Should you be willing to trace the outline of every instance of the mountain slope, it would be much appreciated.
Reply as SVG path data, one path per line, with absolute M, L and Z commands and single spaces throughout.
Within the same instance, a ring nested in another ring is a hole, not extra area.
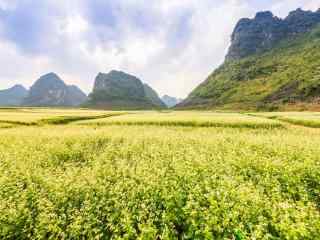
M 166 105 L 165 104 L 158 95 L 156 91 L 149 86 L 148 84 L 144 84 L 144 89 L 146 97 L 156 106 L 158 106 L 162 108 L 166 108 Z
M 154 102 L 155 101 L 154 96 L 149 97 L 155 93 L 155 92 L 150 93 L 150 86 L 147 90 L 148 92 L 146 93 L 146 88 L 140 79 L 132 75 L 119 71 L 112 70 L 108 74 L 104 73 L 99 73 L 95 80 L 93 91 L 89 96 L 89 100 L 87 104 L 90 107 L 94 107 L 108 109 L 147 109 L 163 107 L 164 106 Z
M 70 86 L 66 85 L 60 77 L 54 73 L 49 73 L 39 78 L 33 85 L 30 89 L 28 96 L 23 100 L 23 105 L 28 106 L 78 106 L 82 104 L 82 103 L 86 101 L 87 97 L 78 87 L 74 86 Z
M 87 96 L 78 86 L 72 85 L 67 85 L 67 94 L 65 100 L 66 105 L 73 106 L 79 106 L 87 101 L 88 97 Z
M 184 102 L 179 105 L 180 108 L 216 108 L 239 109 L 265 109 L 269 110 L 278 109 L 318 109 L 320 104 L 320 27 L 315 24 L 313 28 L 305 33 L 300 33 L 294 37 L 285 38 L 268 50 L 265 49 L 244 57 L 227 58 L 226 62 L 209 76 L 206 81 L 199 85 L 188 97 Z
M 8 89 L 2 90 L 0 90 L 0 106 L 19 106 L 22 102 L 24 98 L 28 95 L 28 90 L 24 87 L 21 85 L 16 85 Z

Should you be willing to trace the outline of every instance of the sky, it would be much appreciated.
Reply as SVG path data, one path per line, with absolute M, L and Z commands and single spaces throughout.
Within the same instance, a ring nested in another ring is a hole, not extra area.
M 185 97 L 217 67 L 222 64 L 230 43 L 230 37 L 235 25 L 240 18 L 247 17 L 253 17 L 257 11 L 270 10 L 279 17 L 284 17 L 291 11 L 300 7 L 306 10 L 316 10 L 320 8 L 320 0 L 135 0 L 0 0 L 0 89 L 8 88 L 16 84 L 22 84 L 26 87 L 30 87 L 40 76 L 50 72 L 55 72 L 68 84 L 76 84 L 87 93 L 91 91 L 96 75 L 100 72 L 108 72 L 113 69 L 125 71 L 138 77 L 144 82 L 149 84 L 161 95 L 166 94 L 177 97 Z

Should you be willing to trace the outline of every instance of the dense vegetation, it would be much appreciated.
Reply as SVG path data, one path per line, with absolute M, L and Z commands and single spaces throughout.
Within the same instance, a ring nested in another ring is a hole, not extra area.
M 207 80 L 192 92 L 182 106 L 192 108 L 204 108 L 265 109 L 271 110 L 280 109 L 317 109 L 320 93 L 320 27 L 316 27 L 313 31 L 303 35 L 296 39 L 291 39 L 283 41 L 274 48 L 266 53 L 254 55 L 240 60 L 232 61 L 228 61 L 210 75 Z
M 131 112 L 121 116 L 73 122 L 66 125 L 52 125 L 50 121 L 45 124 L 29 126 L 15 125 L 14 121 L 19 118 L 21 122 L 37 122 L 45 119 L 78 116 L 100 116 L 119 112 L 92 112 L 85 110 L 69 110 L 23 109 L 1 110 L 0 119 L 11 123 L 0 123 L 0 238 L 5 239 L 318 239 L 320 232 L 320 182 L 319 149 L 320 137 L 318 129 L 301 127 L 271 119 L 268 114 L 261 114 L 257 117 L 235 113 L 149 112 Z M 200 127 L 183 124 L 189 120 L 195 122 L 226 123 L 222 126 Z M 148 125 L 156 119 L 163 122 L 176 122 L 175 126 L 162 124 Z M 261 123 L 268 123 L 279 127 L 246 127 Z M 114 118 L 114 122 L 139 123 L 119 125 L 106 123 Z M 280 113 L 278 115 L 285 116 L 290 114 Z M 146 119 L 143 126 L 142 115 Z M 241 124 L 235 125 L 236 120 Z

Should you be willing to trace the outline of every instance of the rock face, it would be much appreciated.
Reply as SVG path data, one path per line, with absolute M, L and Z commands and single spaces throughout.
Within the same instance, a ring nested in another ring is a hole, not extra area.
M 277 18 L 270 12 L 259 12 L 254 19 L 243 19 L 239 21 L 232 35 L 232 44 L 224 64 L 214 71 L 208 78 L 189 94 L 187 98 L 181 103 L 176 108 L 191 109 L 219 109 L 246 110 L 250 109 L 273 110 L 320 110 L 320 11 L 314 12 L 298 10 L 292 12 L 284 19 Z
M 109 109 L 147 109 L 163 107 L 161 103 L 157 103 L 154 95 L 155 91 L 149 87 L 147 87 L 143 84 L 141 80 L 134 76 L 121 71 L 112 70 L 107 74 L 103 73 L 99 73 L 95 80 L 93 91 L 89 96 L 88 106 Z
M 183 101 L 182 99 L 177 98 L 166 95 L 165 94 L 162 98 L 162 100 L 166 105 L 166 106 L 170 108 L 175 106 Z
M 85 102 L 87 98 L 86 94 L 81 91 L 78 87 L 74 86 L 67 86 L 64 82 L 57 74 L 53 73 L 49 73 L 39 78 L 33 85 L 30 90 L 28 95 L 23 102 L 23 105 L 28 106 L 67 106 L 65 107 L 72 106 L 78 106 Z
M 295 36 L 299 34 L 308 32 L 318 24 L 320 23 L 320 11 L 315 12 L 309 11 L 303 11 L 301 8 L 293 11 L 284 19 L 277 18 L 269 11 L 257 13 L 254 19 L 245 18 L 240 20 L 233 31 L 231 38 L 231 46 L 225 60 L 234 60 L 243 58 L 253 54 L 260 53 L 273 48 L 277 44 L 281 41 Z
M 87 101 L 88 99 L 87 95 L 78 87 L 74 85 L 68 85 L 67 88 L 67 94 L 65 99 L 66 105 L 67 106 L 79 106 Z
M 26 96 L 28 95 L 28 91 L 24 86 L 20 85 L 16 85 L 8 89 L 2 90 L 0 90 L 0 106 L 20 106 Z

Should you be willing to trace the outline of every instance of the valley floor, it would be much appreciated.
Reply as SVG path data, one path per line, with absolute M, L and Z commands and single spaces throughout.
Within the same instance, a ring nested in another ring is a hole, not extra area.
M 299 113 L 261 113 L 189 112 L 111 112 L 71 109 L 0 109 L 0 239 L 7 239 L 171 239 L 319 239 L 320 230 L 320 113 L 305 112 Z

